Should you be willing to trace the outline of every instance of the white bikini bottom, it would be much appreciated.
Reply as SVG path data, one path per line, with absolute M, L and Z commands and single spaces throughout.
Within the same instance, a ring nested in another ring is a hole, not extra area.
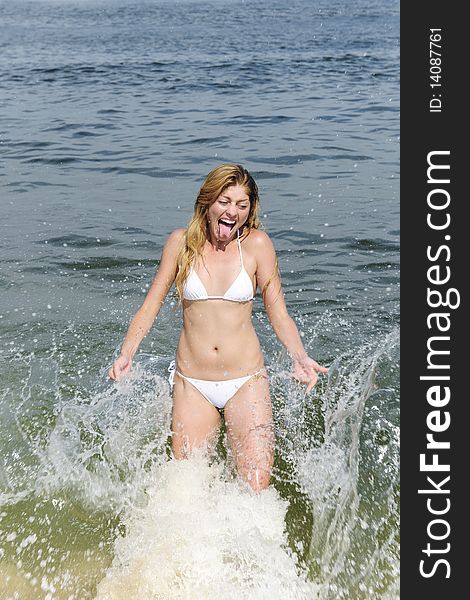
M 193 385 L 201 394 L 207 400 L 218 409 L 223 409 L 227 403 L 244 384 L 253 377 L 259 374 L 264 369 L 262 368 L 250 375 L 238 378 L 219 381 L 197 379 L 185 376 L 176 370 L 176 365 L 173 360 L 168 368 L 169 374 L 169 382 L 171 387 L 173 387 L 175 373 Z

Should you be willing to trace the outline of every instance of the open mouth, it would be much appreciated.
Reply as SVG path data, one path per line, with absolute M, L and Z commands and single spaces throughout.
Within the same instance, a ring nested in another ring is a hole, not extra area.
M 223 225 L 231 229 L 235 226 L 235 221 L 231 221 L 220 219 L 219 219 L 218 223 Z
M 223 219 L 219 219 L 218 221 L 219 235 L 223 237 L 225 236 L 229 236 L 232 230 L 236 223 L 236 221 L 231 221 Z

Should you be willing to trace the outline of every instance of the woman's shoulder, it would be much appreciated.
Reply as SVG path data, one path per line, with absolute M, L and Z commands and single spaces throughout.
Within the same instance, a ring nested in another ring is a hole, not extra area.
M 186 232 L 186 228 L 177 228 L 171 232 L 168 239 L 179 240 L 181 240 L 184 236 Z
M 248 256 L 251 256 L 257 266 L 257 269 L 262 265 L 271 263 L 276 260 L 276 253 L 272 242 L 269 236 L 264 230 L 252 229 L 246 239 L 246 244 L 244 248 Z
M 273 245 L 271 240 L 269 236 L 265 231 L 257 229 L 251 229 L 246 239 L 247 246 L 251 247 L 255 252 L 261 251 L 261 252 L 273 249 Z
M 165 253 L 174 255 L 176 256 L 179 252 L 184 241 L 186 229 L 182 228 L 178 228 L 171 232 L 167 239 L 165 243 L 164 250 Z
M 174 230 L 173 230 L 168 237 L 165 245 L 168 246 L 175 246 L 180 244 L 183 240 L 185 236 L 186 230 L 185 228 L 178 228 Z

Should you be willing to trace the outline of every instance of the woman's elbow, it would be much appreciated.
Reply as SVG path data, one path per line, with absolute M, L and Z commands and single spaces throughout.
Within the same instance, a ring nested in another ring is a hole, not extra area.
M 293 322 L 292 319 L 285 308 L 284 310 L 268 311 L 268 316 L 270 321 L 272 325 L 275 330 L 279 330 L 283 328 Z

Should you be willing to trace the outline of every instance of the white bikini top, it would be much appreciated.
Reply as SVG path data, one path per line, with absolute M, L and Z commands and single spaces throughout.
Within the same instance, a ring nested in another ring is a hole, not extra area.
M 241 246 L 238 231 L 237 238 L 241 264 L 241 269 L 238 275 L 229 288 L 223 296 L 209 296 L 204 285 L 199 277 L 192 267 L 183 287 L 183 298 L 190 301 L 201 300 L 210 300 L 215 299 L 226 300 L 236 302 L 246 302 L 254 299 L 252 282 L 244 267 Z

